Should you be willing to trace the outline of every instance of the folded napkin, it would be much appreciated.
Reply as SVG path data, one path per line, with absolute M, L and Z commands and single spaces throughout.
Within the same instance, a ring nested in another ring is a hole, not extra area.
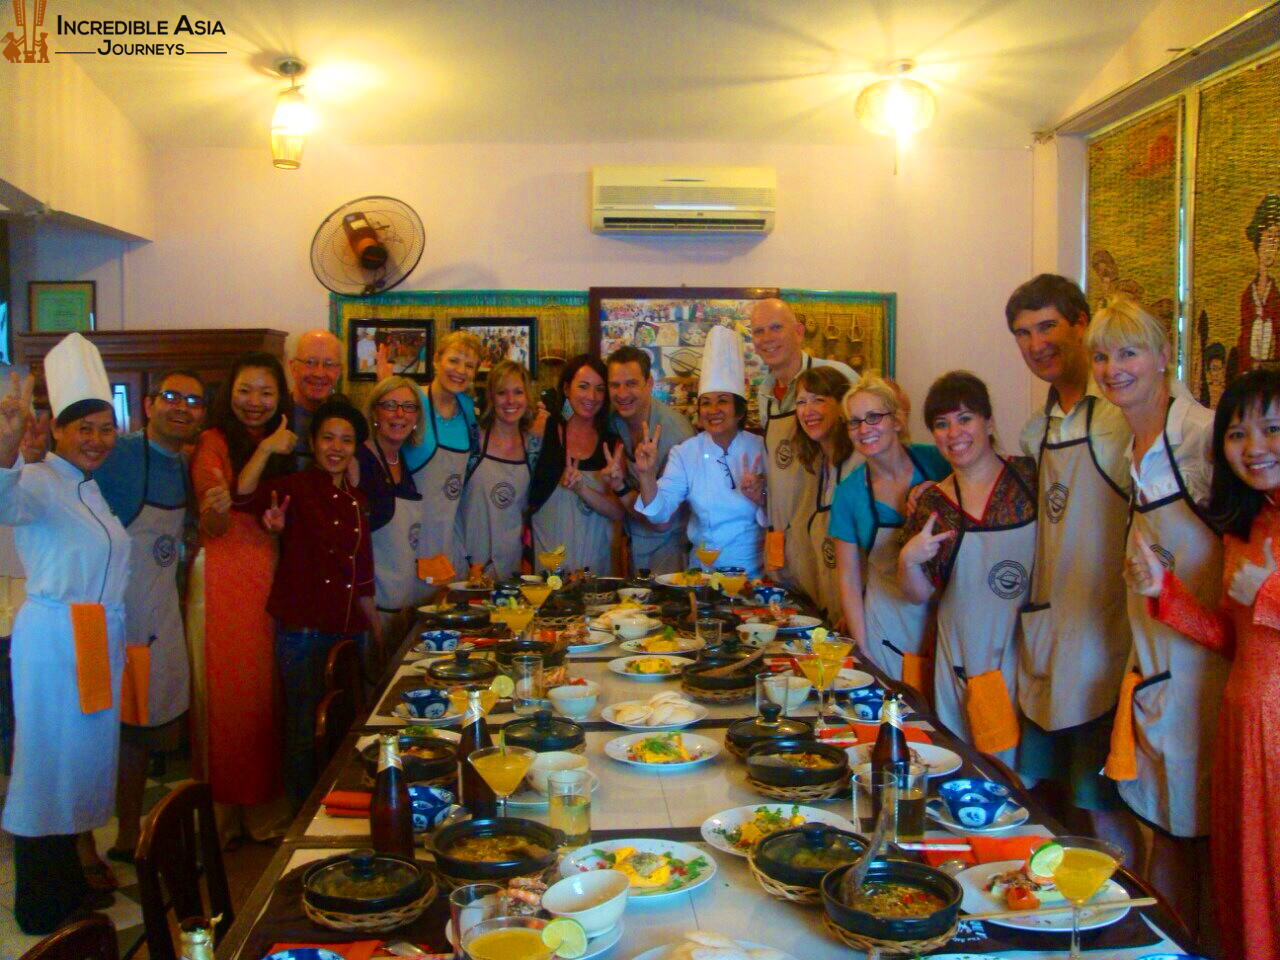
M 340 955 L 346 960 L 369 960 L 378 949 L 383 941 L 379 940 L 367 940 L 348 943 L 275 943 L 271 947 L 267 955 L 286 950 L 304 948 L 316 948 L 331 951 Z
M 924 851 L 920 854 L 926 863 L 935 866 L 950 860 L 960 860 L 970 864 L 989 863 L 1010 860 L 1025 861 L 1033 851 L 1050 839 L 1046 836 L 1031 836 L 999 837 L 973 836 L 965 838 L 969 844 L 971 852 L 961 851 Z M 948 838 L 937 842 L 952 842 L 955 838 Z
M 334 790 L 325 796 L 322 801 L 326 814 L 335 817 L 345 817 L 368 818 L 372 795 L 370 792 L 360 791 Z
M 821 729 L 818 736 L 823 740 L 854 741 L 858 744 L 875 743 L 881 726 L 861 723 L 853 723 L 846 726 L 840 726 Z M 928 733 L 918 728 L 904 727 L 903 732 L 908 743 L 932 744 L 932 740 Z

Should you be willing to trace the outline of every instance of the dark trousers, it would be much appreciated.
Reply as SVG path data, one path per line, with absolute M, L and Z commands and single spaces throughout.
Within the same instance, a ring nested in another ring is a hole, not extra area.
M 80 907 L 90 891 L 84 876 L 76 848 L 76 834 L 33 837 L 12 836 L 15 874 L 15 918 L 20 929 L 28 935 L 44 935 L 52 932 Z

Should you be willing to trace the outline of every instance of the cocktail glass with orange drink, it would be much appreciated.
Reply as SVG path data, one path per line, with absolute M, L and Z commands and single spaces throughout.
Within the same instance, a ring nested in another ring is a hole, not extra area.
M 716 572 L 720 574 L 720 587 L 729 598 L 736 598 L 745 586 L 747 581 L 745 570 L 739 567 L 718 568 Z
M 536 609 L 540 609 L 554 590 L 548 583 L 523 582 L 519 588 L 523 597 Z
M 507 799 L 515 790 L 527 772 L 536 755 L 534 751 L 523 747 L 501 745 L 473 750 L 466 758 L 494 792 L 499 802 L 499 816 L 505 817 L 507 813 Z
M 1091 837 L 1063 836 L 1041 846 L 1029 857 L 1028 868 L 1039 876 L 1052 878 L 1057 890 L 1072 906 L 1072 933 L 1070 953 L 1071 960 L 1081 960 L 1079 941 L 1079 930 L 1081 907 L 1104 887 L 1123 859 L 1123 852 L 1112 844 Z
M 819 724 L 827 714 L 829 692 L 844 661 L 852 649 L 852 642 L 850 638 L 828 633 L 823 627 L 814 629 L 808 645 L 812 655 L 798 660 L 801 671 L 817 690 L 819 697 Z
M 491 619 L 507 626 L 514 638 L 519 638 L 528 627 L 535 617 L 536 611 L 535 606 L 519 605 L 501 605 L 491 610 Z
M 565 547 L 562 545 L 553 550 L 547 551 L 537 551 L 537 558 L 539 565 L 549 574 L 558 573 L 563 565 L 565 556 Z
M 702 565 L 704 573 L 710 573 L 712 568 L 719 556 L 721 551 L 719 549 L 709 548 L 704 540 L 694 549 L 694 554 Z

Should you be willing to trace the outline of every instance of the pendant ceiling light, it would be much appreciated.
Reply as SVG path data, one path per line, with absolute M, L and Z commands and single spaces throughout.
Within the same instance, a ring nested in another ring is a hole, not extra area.
M 290 79 L 290 86 L 279 93 L 271 125 L 271 143 L 274 167 L 281 169 L 292 170 L 299 168 L 306 135 L 309 129 L 309 115 L 301 89 L 297 84 L 297 78 L 305 72 L 306 66 L 302 61 L 290 58 L 282 60 L 277 64 L 277 73 Z
M 931 90 L 922 83 L 906 76 L 916 65 L 910 60 L 900 60 L 890 64 L 887 72 L 894 75 L 868 85 L 860 91 L 855 104 L 855 116 L 869 132 L 884 135 L 893 135 L 900 141 L 930 126 L 937 114 L 937 101 Z

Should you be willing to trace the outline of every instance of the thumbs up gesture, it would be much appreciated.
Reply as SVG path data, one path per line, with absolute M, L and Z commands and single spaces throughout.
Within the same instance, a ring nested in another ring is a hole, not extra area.
M 1268 537 L 1263 544 L 1261 565 L 1243 561 L 1232 576 L 1227 594 L 1238 603 L 1244 606 L 1252 606 L 1258 591 L 1267 578 L 1277 571 L 1277 565 L 1272 548 L 1272 538 Z
M 201 506 L 202 511 L 210 510 L 218 513 L 225 514 L 229 512 L 231 508 L 232 500 L 229 489 L 221 470 L 215 467 L 212 472 L 217 481 L 216 485 L 207 488 L 203 496 Z
M 270 453 L 284 455 L 291 454 L 296 447 L 297 437 L 288 427 L 287 418 L 281 417 L 280 423 L 275 431 L 260 442 L 259 447 Z
M 937 512 L 932 512 L 921 530 L 904 545 L 901 554 L 903 562 L 916 566 L 921 566 L 936 557 L 941 548 L 942 543 L 955 536 L 955 530 L 947 530 L 937 534 L 933 533 L 937 519 Z
M 1136 532 L 1134 542 L 1136 549 L 1127 559 L 1125 569 L 1125 580 L 1131 590 L 1138 595 L 1150 598 L 1157 598 L 1160 594 L 1163 581 L 1164 568 L 1156 554 L 1147 543 L 1141 532 Z

